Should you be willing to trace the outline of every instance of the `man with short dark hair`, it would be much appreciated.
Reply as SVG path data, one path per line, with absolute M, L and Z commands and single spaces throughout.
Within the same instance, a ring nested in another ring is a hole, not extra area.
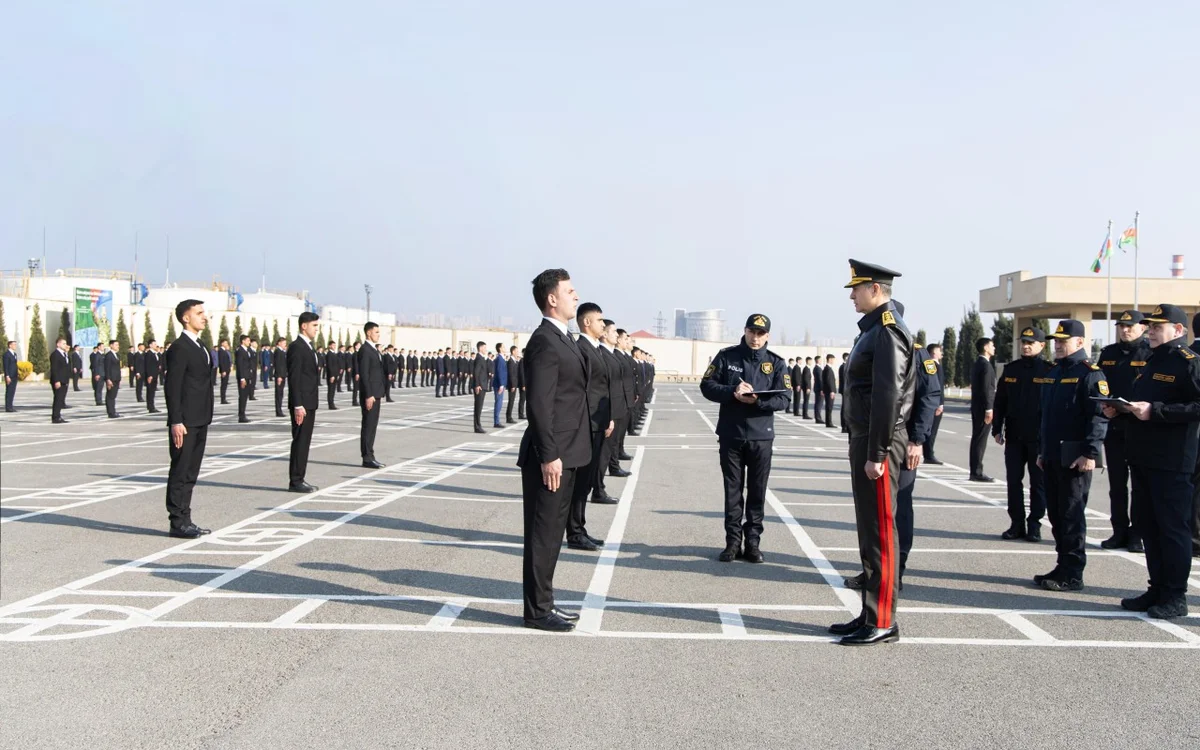
M 478 434 L 485 434 L 481 421 L 488 375 L 488 362 L 486 358 L 486 342 L 478 341 L 476 345 L 476 355 L 472 361 L 472 374 L 474 397 L 474 432 Z
M 200 300 L 188 299 L 178 303 L 174 315 L 183 328 L 182 334 L 169 348 L 166 355 L 166 365 L 169 376 L 165 385 L 165 395 L 168 417 L 170 466 L 166 490 L 166 507 L 169 518 L 169 535 L 174 538 L 195 539 L 211 532 L 207 529 L 197 526 L 191 518 L 191 504 L 194 487 L 199 476 L 206 445 L 208 427 L 212 423 L 214 378 L 210 353 L 198 338 L 207 325 L 207 315 Z
M 105 404 L 108 418 L 117 418 L 121 415 L 116 411 L 116 403 L 118 391 L 121 384 L 121 365 L 119 356 L 120 344 L 118 340 L 114 339 L 109 341 L 109 348 L 104 358 L 104 374 L 106 387 Z
M 993 406 L 997 382 L 996 373 L 992 361 L 995 351 L 994 341 L 985 337 L 977 340 L 975 346 L 978 356 L 974 364 L 971 375 L 971 401 L 972 435 L 970 444 L 969 467 L 969 481 L 984 482 L 994 482 L 992 478 L 984 473 L 983 463 L 989 429 L 993 420 Z
M 994 402 L 993 437 L 999 445 L 1004 446 L 1008 507 L 1010 526 L 1001 536 L 1006 540 L 1041 541 L 1040 526 L 1046 510 L 1046 500 L 1043 472 L 1037 465 L 1041 419 L 1042 392 L 1050 365 L 1042 355 L 1046 334 L 1039 328 L 1030 326 L 1021 330 L 1019 340 L 1021 357 L 1005 366 L 1002 379 L 998 381 Z M 1026 516 L 1024 480 L 1027 470 L 1029 479 L 1029 510 Z
M 1105 440 L 1105 453 L 1112 536 L 1100 542 L 1103 549 L 1125 548 L 1136 554 L 1144 551 L 1141 534 L 1136 525 L 1141 510 L 1131 506 L 1129 493 L 1130 465 L 1127 456 L 1126 419 L 1110 420 Z M 1128 399 L 1150 355 L 1150 347 L 1145 338 L 1146 327 L 1143 313 L 1136 310 L 1126 310 L 1120 314 L 1115 325 L 1116 341 L 1101 350 L 1098 363 L 1104 373 L 1113 397 Z
M 299 316 L 299 334 L 292 343 L 287 361 L 288 404 L 292 417 L 290 421 L 292 437 L 289 459 L 289 492 L 311 493 L 318 489 L 305 481 L 308 458 L 319 400 L 319 388 L 322 375 L 314 345 L 315 338 L 319 329 L 319 316 L 312 312 L 306 311 Z M 330 402 L 332 402 L 336 378 L 328 368 L 326 374 Z M 327 369 L 332 356 L 331 352 L 327 357 Z
M 507 386 L 509 394 L 506 415 L 506 424 L 517 424 L 513 416 L 514 405 L 517 401 L 516 392 L 520 386 L 520 367 L 517 355 L 517 347 L 514 345 L 509 348 L 509 354 L 506 363 L 508 384 Z
M 822 422 L 824 381 L 823 370 L 821 363 L 821 357 L 818 355 L 814 360 L 812 372 L 813 420 L 818 423 Z
M 494 395 L 494 428 L 501 428 L 500 417 L 504 402 L 505 393 L 508 387 L 508 364 L 504 356 L 504 352 L 502 343 L 496 343 L 495 348 L 495 359 L 493 363 L 493 374 L 492 387 Z
M 19 376 L 17 364 L 17 346 L 15 340 L 9 340 L 7 348 L 3 355 L 3 366 L 5 381 L 5 412 L 16 412 L 14 404 L 15 393 Z
M 605 329 L 602 310 L 597 304 L 588 302 L 577 306 L 576 319 L 581 334 L 574 344 L 587 364 L 587 395 L 590 423 L 591 457 L 589 463 L 578 472 L 572 493 L 566 533 L 569 548 L 584 551 L 597 551 L 604 542 L 588 534 L 586 527 L 586 507 L 589 495 L 593 495 L 593 503 L 616 504 L 608 497 L 603 480 L 605 466 L 601 464 L 604 440 L 612 434 L 615 426 L 612 416 L 612 403 L 613 399 L 611 373 L 607 359 L 600 349 L 600 341 Z
M 934 446 L 944 411 L 945 395 L 945 369 L 940 366 L 943 355 L 941 344 L 934 343 L 927 346 L 927 351 L 932 359 L 938 364 L 938 376 L 941 386 L 941 393 L 939 397 L 939 404 L 935 414 L 933 424 L 928 438 L 924 446 L 924 463 L 932 465 L 943 465 L 943 462 L 936 458 Z
M 377 347 L 381 332 L 377 324 L 368 320 L 364 327 L 365 341 L 357 350 L 355 367 L 357 388 L 359 392 L 362 418 L 360 432 L 360 450 L 363 468 L 381 469 L 384 465 L 376 460 L 374 452 L 374 444 L 381 411 L 381 404 L 384 393 L 384 373 L 382 359 Z
M 795 418 L 800 416 L 800 405 L 802 394 L 802 389 L 800 383 L 803 369 L 800 358 L 788 358 L 788 367 L 793 385 L 792 402 L 792 414 Z
M 809 405 L 813 387 L 813 357 L 806 357 L 798 379 L 793 380 L 801 390 L 802 398 L 802 409 L 801 418 L 806 420 L 809 419 Z
M 217 355 L 217 370 L 220 377 L 220 404 L 228 404 L 227 395 L 227 390 L 232 364 L 232 357 L 230 351 L 230 342 L 226 339 L 220 339 Z
M 79 382 L 83 372 L 83 364 L 80 345 L 76 344 L 70 348 L 71 377 L 73 385 L 73 390 L 76 392 L 80 391 Z
M 159 412 L 154 403 L 156 394 L 159 387 L 159 376 L 162 364 L 161 357 L 156 348 L 156 341 L 152 339 L 148 342 L 143 358 L 142 374 L 145 385 L 145 396 L 148 413 L 155 413 Z
M 69 386 L 70 364 L 66 338 L 60 337 L 56 341 L 56 347 L 50 357 L 50 379 L 53 391 L 52 423 L 56 424 L 67 423 L 61 416 L 61 411 L 65 406 L 66 396 Z
M 98 342 L 89 355 L 89 368 L 92 379 L 92 384 L 96 406 L 104 406 L 104 390 L 105 386 L 104 369 L 106 346 L 103 342 Z
M 834 366 L 836 357 L 832 354 L 826 354 L 825 365 L 822 372 L 823 380 L 823 393 L 825 401 L 825 414 L 824 423 L 827 428 L 833 428 L 832 419 L 832 415 L 835 398 L 835 393 L 839 392 Z
M 606 437 L 600 463 L 596 470 L 601 476 L 601 485 L 603 489 L 603 475 L 606 471 L 611 476 L 622 477 L 629 476 L 629 472 L 620 467 L 620 446 L 625 434 L 625 426 L 630 417 L 630 408 L 631 400 L 624 377 L 623 356 L 616 348 L 619 336 L 617 327 L 612 320 L 604 319 L 604 335 L 600 342 L 600 352 L 605 358 L 609 368 L 609 374 L 611 397 L 611 418 L 615 425 L 611 433 Z M 610 503 L 616 501 L 609 497 L 605 488 L 603 495 L 605 499 L 599 501 L 593 493 L 593 502 Z M 524 399 L 522 386 L 522 404 Z
M 533 297 L 544 318 L 526 346 L 529 399 L 529 420 L 519 448 L 518 465 L 521 469 L 524 522 L 523 578 L 524 626 L 554 632 L 572 631 L 578 615 L 564 612 L 555 606 L 553 579 L 562 544 L 577 472 L 591 461 L 590 414 L 587 395 L 588 377 L 583 358 L 568 334 L 568 324 L 576 312 L 578 297 L 564 269 L 549 269 L 533 279 Z
M 336 410 L 335 399 L 335 393 L 340 390 L 341 368 L 341 357 L 339 351 L 339 344 L 335 342 L 330 345 L 326 358 L 324 377 L 327 381 L 327 401 L 329 410 Z
M 283 404 L 287 374 L 286 351 L 287 342 L 285 338 L 279 336 L 269 362 L 275 387 L 275 404 L 277 417 L 287 417 L 283 409 Z
M 235 376 L 238 386 L 238 423 L 246 423 L 250 421 L 246 414 L 247 403 L 251 396 L 251 392 L 254 382 L 254 376 L 253 365 L 255 357 L 250 348 L 251 341 L 249 335 L 242 335 L 239 342 L 239 346 L 235 354 Z
M 145 343 L 139 343 L 135 351 L 128 357 L 131 385 L 136 385 L 136 398 L 137 402 L 144 402 L 144 363 L 146 348 Z

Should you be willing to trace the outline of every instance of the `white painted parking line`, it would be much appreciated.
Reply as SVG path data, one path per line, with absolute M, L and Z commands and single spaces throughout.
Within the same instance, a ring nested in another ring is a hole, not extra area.
M 581 608 L 578 630 L 584 633 L 596 634 L 600 631 L 608 594 L 617 562 L 636 487 L 640 474 L 645 453 L 641 446 L 635 449 L 633 460 L 630 466 L 630 476 L 626 479 L 613 520 L 605 539 L 605 545 L 601 550 Z

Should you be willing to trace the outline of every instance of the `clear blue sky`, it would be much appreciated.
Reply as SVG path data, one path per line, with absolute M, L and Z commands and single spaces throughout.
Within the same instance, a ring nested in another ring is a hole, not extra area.
M 165 235 L 172 235 L 172 279 L 224 278 L 251 292 L 259 283 L 261 250 L 269 252 L 268 286 L 311 290 L 317 303 L 361 303 L 363 282 L 375 283 L 374 308 L 535 318 L 527 282 L 544 266 L 566 266 L 581 293 L 624 323 L 646 328 L 660 309 L 722 307 L 735 322 L 751 311 L 767 312 L 795 339 L 809 326 L 815 336 L 850 337 L 855 316 L 842 288 L 850 255 L 889 265 L 906 274 L 896 289 L 913 326 L 941 330 L 1004 271 L 1085 275 L 1111 217 L 1119 230 L 1142 210 L 1143 270 L 1165 276 L 1171 253 L 1186 253 L 1199 270 L 1200 11 L 1195 3 L 1021 2 L 999 3 L 606 2 L 62 2 L 25 0 L 6 5 L 0 36 L 0 267 L 14 268 L 39 251 L 47 227 L 50 268 L 69 266 L 75 237 L 82 266 L 130 267 L 135 230 L 142 236 L 141 272 L 161 284 Z

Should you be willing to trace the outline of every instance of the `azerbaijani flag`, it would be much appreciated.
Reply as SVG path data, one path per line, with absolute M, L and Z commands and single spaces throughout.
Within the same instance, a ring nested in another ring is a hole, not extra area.
M 1092 262 L 1091 269 L 1093 273 L 1100 273 L 1102 266 L 1102 262 L 1111 258 L 1113 253 L 1113 243 L 1111 237 L 1111 221 L 1110 227 L 1096 259 Z
M 1136 247 L 1137 241 L 1137 229 L 1136 224 L 1125 229 L 1118 243 L 1118 245 L 1124 253 L 1126 246 L 1132 245 Z

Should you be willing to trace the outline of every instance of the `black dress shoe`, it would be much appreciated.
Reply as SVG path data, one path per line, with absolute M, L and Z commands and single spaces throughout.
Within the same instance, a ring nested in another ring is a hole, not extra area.
M 180 527 L 170 527 L 169 536 L 175 538 L 194 539 L 204 535 L 210 534 L 211 530 L 198 527 L 194 524 L 190 524 Z
M 741 544 L 729 544 L 719 555 L 718 560 L 722 562 L 730 562 L 740 557 L 741 555 Z
M 574 630 L 575 626 L 573 622 L 569 621 L 552 611 L 551 613 L 541 618 L 531 619 L 527 617 L 524 621 L 524 627 L 551 632 L 569 632 Z
M 486 434 L 486 432 L 483 428 L 477 427 L 473 431 L 477 434 Z
M 161 410 L 154 408 L 156 409 L 148 409 L 148 413 L 159 413 Z
M 335 405 L 327 407 L 330 410 L 337 410 L 340 408 Z
M 1040 528 L 1040 523 L 1035 525 L 1030 525 L 1024 537 L 1025 541 L 1032 543 L 1040 543 L 1042 539 Z
M 229 403 L 229 401 L 227 400 L 223 400 L 219 403 L 222 405 L 228 405 Z
M 887 643 L 898 642 L 900 635 L 898 626 L 893 626 L 889 628 L 879 628 L 865 624 L 856 631 L 841 638 L 840 645 L 851 646 L 863 646 Z
M 286 415 L 281 411 L 277 411 L 275 415 L 277 417 L 285 417 Z
M 589 535 L 586 537 L 594 544 L 598 547 L 603 547 L 605 543 L 604 540 L 598 539 Z
M 1026 536 L 1024 527 L 1013 526 L 1001 534 L 1002 539 L 1007 540 L 1015 540 L 1022 539 Z
M 1127 547 L 1128 551 L 1132 553 L 1137 553 L 1144 554 L 1145 550 L 1144 544 L 1140 537 L 1130 535 Z
M 599 547 L 591 542 L 590 538 L 586 537 L 569 539 L 567 545 L 569 549 L 588 551 L 598 551 Z
M 113 419 L 120 418 L 122 414 L 118 413 L 108 414 L 108 418 Z
M 516 420 L 512 419 L 506 419 L 506 424 L 517 424 Z
M 250 419 L 246 417 L 239 417 L 238 422 L 241 423 L 250 423 Z
M 978 475 L 973 475 L 969 477 L 969 481 L 984 483 L 992 483 L 996 480 L 985 474 L 980 474 Z
M 494 423 L 493 428 L 496 429 L 502 429 L 503 425 L 502 424 L 497 422 L 498 423 Z
M 764 562 L 764 557 L 760 550 L 758 545 L 747 543 L 744 551 L 742 557 L 746 562 L 757 564 Z
M 363 468 L 378 469 L 383 469 L 385 465 L 375 460 L 369 460 L 362 463 Z
M 1083 590 L 1084 586 L 1082 579 L 1078 578 L 1059 577 L 1045 578 L 1041 583 L 1041 587 L 1049 591 L 1058 592 L 1070 592 Z
M 1115 533 L 1110 537 L 1102 541 L 1099 545 L 1105 549 L 1118 549 L 1126 547 L 1128 542 L 1128 535 L 1124 533 Z
M 630 455 L 624 452 L 623 452 L 618 455 L 618 460 L 623 461 L 629 461 L 633 460 L 633 456 Z
M 590 502 L 597 504 L 609 504 L 614 505 L 619 503 L 618 500 L 606 494 L 593 494 Z
M 861 591 L 865 587 L 866 575 L 865 571 L 851 577 L 847 577 L 843 579 L 844 586 L 849 589 Z
M 829 626 L 828 632 L 834 635 L 843 636 L 848 635 L 855 632 L 865 624 L 865 613 L 861 613 L 857 618 L 845 623 L 840 623 Z
M 930 465 L 943 465 L 945 463 L 935 458 L 924 459 L 924 463 Z
M 289 492 L 305 494 L 315 492 L 318 488 L 305 482 L 300 482 L 302 483 L 289 485 L 288 490 Z
M 52 423 L 57 424 L 64 424 L 68 421 L 62 418 L 57 418 L 59 419 L 52 419 Z
M 617 469 L 615 470 L 610 468 L 608 473 L 610 477 L 622 478 L 630 476 L 631 472 L 627 470 L 623 469 Z
M 555 607 L 550 611 L 555 615 L 568 622 L 575 622 L 579 620 L 579 614 L 567 612 Z

